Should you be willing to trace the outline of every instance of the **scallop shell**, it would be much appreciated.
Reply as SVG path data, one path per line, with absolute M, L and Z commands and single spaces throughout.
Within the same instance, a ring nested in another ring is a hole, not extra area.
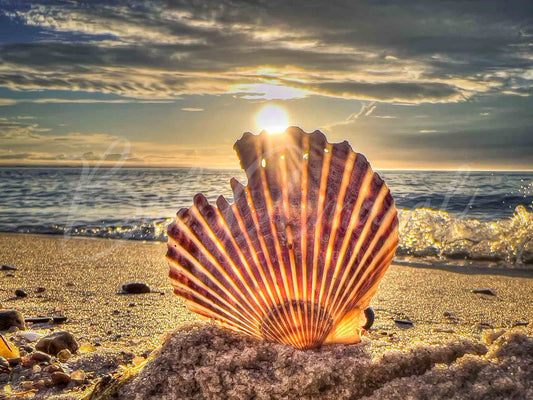
M 234 145 L 248 178 L 248 187 L 234 179 L 230 180 L 234 196 L 234 205 L 220 195 L 213 207 L 202 194 L 196 194 L 192 208 L 179 210 L 176 219 L 168 228 L 168 259 L 170 263 L 170 277 L 176 294 L 184 298 L 189 309 L 226 327 L 263 340 L 289 344 L 299 349 L 315 348 L 324 343 L 358 343 L 366 321 L 364 313 L 394 255 L 398 241 L 398 226 L 397 213 L 390 191 L 362 154 L 354 152 L 348 142 L 330 144 L 319 130 L 308 134 L 295 126 L 278 135 L 245 133 Z

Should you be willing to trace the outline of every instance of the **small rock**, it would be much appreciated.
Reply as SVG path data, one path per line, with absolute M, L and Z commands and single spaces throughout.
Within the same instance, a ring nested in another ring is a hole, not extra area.
M 54 385 L 59 386 L 67 385 L 70 381 L 70 377 L 67 373 L 58 371 L 53 373 L 52 372 L 51 378 Z
M 34 389 L 34 382 L 32 381 L 22 381 L 20 384 L 21 389 L 25 390 L 29 390 Z
M 112 312 L 113 315 L 118 315 L 120 314 L 120 310 L 116 309 L 115 308 Z
M 16 327 L 22 330 L 26 328 L 23 315 L 19 311 L 13 310 L 0 310 L 0 331 L 7 330 L 12 327 Z
M 41 351 L 36 351 L 32 353 L 30 357 L 35 361 L 40 362 L 48 362 L 51 360 L 51 356 Z
M 46 387 L 46 381 L 43 379 L 39 379 L 38 381 L 34 382 L 34 387 L 37 389 L 42 389 Z
M 54 372 L 59 371 L 63 372 L 62 368 L 58 365 L 56 364 L 52 364 L 47 366 L 42 370 L 45 372 L 50 373 L 50 374 Z
M 151 289 L 147 283 L 143 282 L 131 282 L 127 283 L 122 284 L 122 291 L 118 293 L 120 294 L 133 294 L 150 293 Z
M 37 324 L 48 323 L 52 320 L 51 319 L 50 317 L 32 317 L 24 319 L 26 322 L 31 323 Z
M 8 273 L 4 276 L 9 277 L 15 277 L 15 274 L 13 273 Z
M 487 344 L 491 344 L 495 341 L 507 331 L 504 330 L 501 330 L 497 331 L 492 331 L 484 332 L 482 336 L 484 340 Z
M 58 352 L 56 357 L 57 357 L 59 361 L 64 362 L 68 361 L 72 356 L 72 354 L 68 349 L 64 349 Z
M 32 371 L 35 374 L 37 374 L 41 372 L 42 370 L 41 366 L 37 364 L 33 366 Z
M 134 307 L 138 305 L 137 304 L 136 302 L 132 302 L 131 303 L 130 302 L 128 306 L 130 307 Z
M 61 324 L 66 322 L 68 319 L 68 317 L 66 316 L 54 316 L 52 319 L 53 323 L 57 324 Z
M 15 296 L 19 298 L 24 298 L 28 296 L 28 295 L 25 290 L 21 289 L 22 288 L 17 288 L 14 293 L 15 293 Z
M 29 357 L 24 357 L 23 359 L 22 357 L 21 365 L 25 368 L 33 368 L 33 366 L 38 362 Z
M 487 295 L 496 296 L 497 295 L 496 291 L 493 290 L 489 288 L 478 288 L 472 290 L 472 293 L 479 294 L 483 294 Z
M 72 287 L 76 286 L 75 282 L 67 282 L 66 285 L 68 287 Z
M 453 313 L 449 311 L 444 311 L 443 316 L 447 318 L 449 318 L 454 317 Z
M 37 350 L 42 351 L 48 354 L 57 355 L 60 351 L 64 349 L 68 349 L 72 353 L 76 353 L 79 347 L 77 342 L 73 334 L 67 331 L 58 331 L 44 337 L 37 343 L 36 348 Z
M 15 271 L 19 269 L 15 267 L 10 265 L 3 264 L 1 267 L 1 270 L 6 271 Z
M 37 332 L 25 331 L 17 333 L 17 336 L 22 338 L 28 342 L 32 343 L 42 338 L 44 335 Z
M 79 384 L 84 382 L 86 379 L 86 375 L 84 371 L 82 370 L 76 370 L 72 372 L 70 376 L 71 380 L 72 380 Z
M 493 325 L 487 322 L 481 322 L 473 326 L 479 330 L 489 329 L 493 329 L 494 327 Z
M 35 350 L 32 346 L 26 345 L 22 346 L 21 349 L 22 349 L 27 353 L 31 353 Z
M 21 364 L 22 360 L 22 358 L 21 357 L 17 357 L 15 358 L 11 358 L 8 360 L 9 364 L 10 367 L 12 368 L 16 366 Z
M 37 287 L 35 291 L 35 293 L 41 293 L 45 292 L 46 288 L 44 287 Z
M 524 326 L 528 326 L 529 322 L 525 321 L 515 321 L 514 323 L 513 321 L 512 327 Z
M 414 322 L 410 321 L 411 320 L 399 319 L 394 319 L 394 322 L 401 327 L 405 328 L 412 327 L 414 326 Z
M 9 363 L 7 359 L 3 357 L 0 356 L 0 369 L 3 368 L 9 368 Z
M 434 332 L 449 333 L 455 333 L 455 330 L 451 328 L 434 328 L 433 330 Z

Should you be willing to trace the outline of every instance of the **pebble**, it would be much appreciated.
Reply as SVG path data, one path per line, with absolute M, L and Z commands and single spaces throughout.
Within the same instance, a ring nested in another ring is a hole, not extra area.
M 35 332 L 28 331 L 25 331 L 17 333 L 17 336 L 22 338 L 28 342 L 34 342 L 42 338 L 45 335 Z
M 62 368 L 58 365 L 56 364 L 52 364 L 47 366 L 43 369 L 44 372 L 51 373 L 56 372 L 58 371 L 63 372 Z
M 0 310 L 0 330 L 7 330 L 12 327 L 16 327 L 22 330 L 26 328 L 23 315 L 19 311 L 15 310 Z
M 58 331 L 50 334 L 40 339 L 36 346 L 36 349 L 43 352 L 54 355 L 58 354 L 62 349 L 68 349 L 72 353 L 76 353 L 79 347 L 77 342 L 74 336 L 71 332 L 65 331 Z
M 138 305 L 137 304 L 136 302 L 132 302 L 131 303 L 130 302 L 128 306 L 130 307 L 134 307 Z
M 409 320 L 399 319 L 394 319 L 394 322 L 402 327 L 410 327 L 414 326 L 414 324 L 413 322 Z
M 473 326 L 479 330 L 489 329 L 493 329 L 494 327 L 493 325 L 487 322 L 481 322 Z
M 28 295 L 25 290 L 21 289 L 22 288 L 17 288 L 14 293 L 15 293 L 15 296 L 19 298 L 24 298 L 28 296 Z
M 3 368 L 9 368 L 9 363 L 7 359 L 3 357 L 0 357 L 0 369 Z
M 51 356 L 41 351 L 36 351 L 31 354 L 31 359 L 38 362 L 48 362 L 51 360 Z
M 120 310 L 116 309 L 115 308 L 112 312 L 113 315 L 118 315 L 120 314 Z
M 117 292 L 120 294 L 131 294 L 150 293 L 151 289 L 147 283 L 143 282 L 131 282 L 127 283 L 123 283 L 121 292 Z
M 21 357 L 18 357 L 14 358 L 10 358 L 9 361 L 9 366 L 13 368 L 14 367 L 21 364 L 22 360 L 22 358 Z
M 493 289 L 487 288 L 478 288 L 472 290 L 472 293 L 479 294 L 483 294 L 488 295 L 495 296 L 498 294 Z
M 443 316 L 447 318 L 449 318 L 454 317 L 453 313 L 449 311 L 444 311 Z
M 528 326 L 529 322 L 525 321 L 515 321 L 514 323 L 513 321 L 512 327 L 524 326 Z
M 58 371 L 53 373 L 52 372 L 51 378 L 54 385 L 59 386 L 66 385 L 70 382 L 71 378 L 70 377 L 67 373 Z
M 433 328 L 434 332 L 449 333 L 455 333 L 455 330 L 451 328 Z
M 76 286 L 75 282 L 67 282 L 66 285 L 68 287 L 72 287 Z
M 6 271 L 15 271 L 19 269 L 15 267 L 10 265 L 4 264 L 1 266 L 1 270 Z
M 41 293 L 45 292 L 46 288 L 44 287 L 37 287 L 35 291 L 35 293 Z
M 64 362 L 68 361 L 72 356 L 72 354 L 68 349 L 64 349 L 58 352 L 56 357 L 57 357 L 59 361 Z
M 20 385 L 20 387 L 24 390 L 30 390 L 34 388 L 34 382 L 32 381 L 22 381 Z
M 8 273 L 4 276 L 9 277 L 15 277 L 15 274 L 13 273 Z
M 83 383 L 86 379 L 86 375 L 84 371 L 82 370 L 76 370 L 72 372 L 70 376 L 71 380 L 72 380 L 79 384 L 79 383 Z
M 66 316 L 54 316 L 52 319 L 54 324 L 61 324 L 67 321 L 68 319 L 68 317 Z

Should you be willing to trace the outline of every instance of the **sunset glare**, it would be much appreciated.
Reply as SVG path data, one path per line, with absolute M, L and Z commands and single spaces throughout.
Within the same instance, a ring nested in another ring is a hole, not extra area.
M 281 107 L 274 105 L 267 105 L 261 109 L 257 115 L 256 120 L 257 125 L 260 130 L 266 130 L 270 134 L 275 134 L 282 133 L 289 125 L 289 119 L 286 111 Z

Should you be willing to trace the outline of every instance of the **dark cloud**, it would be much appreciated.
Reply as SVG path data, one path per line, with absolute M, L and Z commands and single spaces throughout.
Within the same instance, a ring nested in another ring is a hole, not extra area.
M 301 87 L 315 94 L 393 102 L 455 102 L 482 93 L 508 93 L 531 96 L 533 59 L 531 52 L 533 3 L 520 1 L 412 1 L 408 4 L 391 1 L 370 2 L 274 1 L 233 1 L 119 2 L 84 2 L 46 3 L 20 9 L 14 6 L 4 11 L 5 16 L 56 34 L 54 41 L 7 44 L 0 49 L 0 85 L 15 89 L 62 89 L 95 91 L 145 97 L 173 97 L 186 93 L 197 94 L 234 92 L 233 85 L 270 83 Z M 269 77 L 261 71 L 265 66 L 273 70 Z

